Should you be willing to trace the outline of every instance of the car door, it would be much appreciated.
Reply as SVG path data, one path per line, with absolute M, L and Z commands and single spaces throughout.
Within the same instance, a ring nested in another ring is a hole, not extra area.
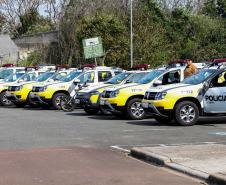
M 211 80 L 209 89 L 208 89 L 203 98 L 204 98 L 203 101 L 204 111 L 207 113 L 226 113 L 226 71 L 224 71 L 224 72 L 216 76 Z
M 93 70 L 92 72 L 88 72 L 84 74 L 83 79 L 84 83 L 86 83 L 88 85 L 92 85 L 95 81 L 95 73 Z
M 166 85 L 170 84 L 179 83 L 181 82 L 181 70 L 177 69 L 179 70 L 174 70 L 166 73 L 157 79 L 157 81 L 161 82 L 161 85 Z
M 112 78 L 113 75 L 112 75 L 111 71 L 98 71 L 98 83 L 103 83 L 107 81 Z

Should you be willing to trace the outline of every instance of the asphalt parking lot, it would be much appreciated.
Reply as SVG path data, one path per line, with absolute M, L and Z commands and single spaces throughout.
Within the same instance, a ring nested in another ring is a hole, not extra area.
M 71 113 L 65 113 L 60 111 L 24 108 L 0 108 L 0 163 L 1 167 L 0 184 L 8 185 L 15 184 L 21 185 L 27 184 L 32 185 L 41 184 L 82 184 L 120 184 L 124 185 L 129 184 L 181 185 L 200 184 L 200 181 L 171 171 L 147 164 L 129 157 L 123 153 L 134 147 L 145 146 L 154 146 L 177 145 L 211 143 L 225 143 L 226 133 L 226 123 L 225 118 L 218 119 L 214 118 L 201 119 L 198 125 L 191 127 L 184 127 L 178 126 L 173 123 L 169 125 L 160 125 L 152 119 L 148 119 L 141 121 L 122 120 L 113 116 L 88 116 L 81 110 L 76 110 Z
M 102 148 L 108 148 L 114 146 L 124 149 L 129 149 L 135 146 L 173 145 L 188 144 L 213 143 L 222 143 L 226 142 L 226 118 L 207 118 L 199 120 L 199 124 L 191 127 L 184 127 L 178 126 L 173 123 L 169 125 L 160 125 L 152 119 L 148 119 L 141 121 L 122 120 L 119 118 L 112 116 L 104 116 L 100 115 L 96 116 L 88 116 L 81 110 L 76 110 L 71 113 L 66 113 L 58 111 L 26 108 L 24 109 L 13 108 L 0 108 L 0 149 L 20 149 L 50 147 L 62 147 L 66 146 Z

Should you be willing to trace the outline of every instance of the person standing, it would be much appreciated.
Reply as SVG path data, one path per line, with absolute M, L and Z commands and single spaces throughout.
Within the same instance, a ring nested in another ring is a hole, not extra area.
M 197 68 L 193 63 L 191 59 L 187 59 L 186 62 L 187 62 L 187 66 L 184 72 L 184 78 L 187 78 L 194 74 L 198 72 L 198 69 Z

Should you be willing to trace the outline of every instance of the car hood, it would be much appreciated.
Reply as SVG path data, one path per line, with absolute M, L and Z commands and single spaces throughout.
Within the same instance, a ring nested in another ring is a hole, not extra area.
M 87 93 L 98 90 L 98 89 L 105 88 L 111 86 L 111 84 L 99 84 L 101 85 L 91 86 L 90 86 L 79 91 L 79 92 L 83 93 Z
M 20 86 L 29 85 L 37 82 L 35 81 L 31 81 L 27 82 L 23 82 L 19 83 L 15 83 L 11 86 Z
M 168 91 L 169 90 L 178 88 L 192 86 L 189 84 L 185 84 L 179 83 L 181 84 L 174 84 L 168 85 L 164 85 L 156 87 L 152 87 L 147 90 L 147 92 L 157 92 Z
M 35 85 L 34 87 L 43 87 L 53 85 L 63 83 L 61 82 L 46 82 L 48 83 L 43 82 L 43 83 Z
M 129 83 L 131 84 L 117 85 L 113 86 L 105 89 L 107 90 L 105 91 L 114 91 L 126 88 L 140 85 L 141 84 L 133 83 Z

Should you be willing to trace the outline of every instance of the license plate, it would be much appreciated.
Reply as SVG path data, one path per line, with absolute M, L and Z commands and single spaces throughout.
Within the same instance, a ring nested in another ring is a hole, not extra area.
M 13 95 L 11 93 L 7 93 L 6 96 L 7 97 L 11 97 Z
M 80 102 L 80 99 L 75 99 L 75 104 L 80 104 L 81 100 Z
M 149 108 L 149 103 L 148 102 L 144 102 L 143 104 L 142 102 L 142 107 L 145 108 Z
M 104 100 L 100 100 L 100 105 L 105 105 L 105 101 Z

